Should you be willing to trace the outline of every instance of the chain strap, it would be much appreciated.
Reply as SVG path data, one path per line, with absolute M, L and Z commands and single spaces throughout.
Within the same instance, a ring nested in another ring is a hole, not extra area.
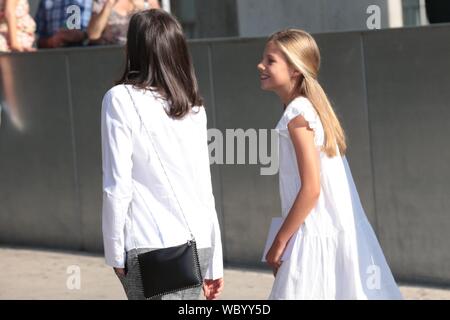
M 191 238 L 191 241 L 195 241 L 195 238 L 189 226 L 188 221 L 185 215 L 177 196 L 171 183 L 169 178 L 162 161 L 160 157 L 155 144 L 151 135 L 147 129 L 143 121 L 132 96 L 127 85 L 124 85 L 130 97 L 134 107 L 142 125 L 148 136 L 154 149 L 162 169 L 176 200 L 184 219 Z M 158 100 L 153 94 L 153 92 L 152 91 L 152 95 Z

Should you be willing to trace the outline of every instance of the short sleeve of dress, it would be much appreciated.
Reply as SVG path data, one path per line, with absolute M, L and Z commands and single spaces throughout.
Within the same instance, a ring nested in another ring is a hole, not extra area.
M 307 98 L 303 97 L 298 97 L 291 102 L 286 108 L 282 116 L 275 129 L 280 135 L 286 137 L 290 137 L 288 130 L 288 124 L 291 120 L 300 115 L 308 122 L 308 126 L 314 131 L 315 141 L 316 146 L 322 146 L 324 142 L 324 134 L 322 124 L 320 118 L 317 113 L 315 109 L 311 103 Z
M 92 7 L 92 13 L 97 14 L 99 14 L 102 10 L 106 2 L 106 0 L 93 0 Z

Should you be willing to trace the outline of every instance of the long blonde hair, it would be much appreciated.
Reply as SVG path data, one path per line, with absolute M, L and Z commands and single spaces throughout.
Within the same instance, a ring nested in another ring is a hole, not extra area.
M 288 29 L 275 33 L 269 37 L 268 42 L 273 42 L 284 54 L 288 62 L 302 74 L 298 86 L 298 93 L 310 100 L 319 116 L 323 126 L 325 138 L 323 150 L 329 158 L 337 155 L 336 144 L 338 145 L 340 155 L 344 155 L 346 151 L 346 140 L 344 131 L 336 115 L 326 94 L 317 79 L 318 74 L 320 67 L 320 51 L 315 41 L 311 35 L 304 31 L 296 29 Z

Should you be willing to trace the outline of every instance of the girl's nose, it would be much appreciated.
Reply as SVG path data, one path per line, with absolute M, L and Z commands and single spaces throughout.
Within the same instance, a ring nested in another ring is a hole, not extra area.
M 260 71 L 264 71 L 264 67 L 262 63 L 260 63 L 257 65 L 257 69 Z

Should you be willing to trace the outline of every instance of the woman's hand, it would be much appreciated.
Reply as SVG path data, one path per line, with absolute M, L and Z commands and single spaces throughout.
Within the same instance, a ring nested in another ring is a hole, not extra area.
M 114 268 L 114 272 L 115 270 L 116 275 L 120 276 L 124 276 L 124 277 L 126 276 L 125 269 L 126 268 Z
M 266 260 L 268 264 L 272 267 L 274 272 L 275 277 L 278 270 L 278 269 L 281 265 L 281 258 L 286 247 L 287 243 L 276 238 L 273 243 L 266 255 Z
M 212 300 L 217 299 L 222 291 L 224 286 L 224 282 L 223 278 L 220 278 L 215 280 L 207 279 L 204 280 L 203 288 L 203 292 L 206 299 L 208 300 Z

